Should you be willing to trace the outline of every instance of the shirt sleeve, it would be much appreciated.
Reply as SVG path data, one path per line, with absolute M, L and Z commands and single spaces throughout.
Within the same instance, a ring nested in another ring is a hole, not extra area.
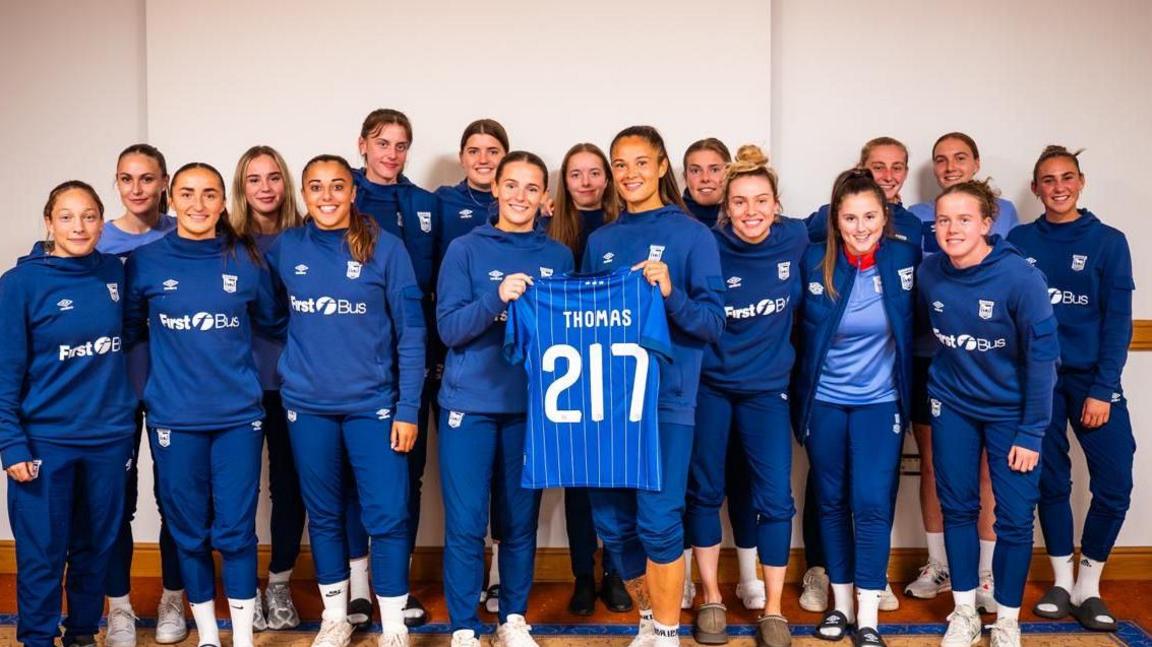
M 5 468 L 32 459 L 28 438 L 21 422 L 21 401 L 27 376 L 31 344 L 25 293 L 18 282 L 10 275 L 0 279 L 0 303 L 4 304 L 0 311 L 0 460 Z
M 1022 360 L 1024 373 L 1021 383 L 1023 387 L 1023 408 L 1020 427 L 1012 444 L 1036 451 L 1040 450 L 1042 440 L 1051 418 L 1053 399 L 1053 391 L 1056 381 L 1056 369 L 1060 354 L 1058 336 L 1058 326 L 1047 292 L 1046 282 L 1039 270 L 1031 270 L 1024 281 L 1018 298 L 1015 319 L 1018 337 L 1021 341 Z
M 1121 375 L 1126 362 L 1133 332 L 1132 321 L 1132 297 L 1134 288 L 1131 255 L 1126 238 L 1121 233 L 1105 258 L 1099 293 L 1101 318 L 1099 354 L 1094 381 L 1088 392 L 1089 397 L 1109 403 L 1113 394 L 1121 392 Z
M 125 275 L 124 330 L 125 345 L 126 349 L 146 340 L 148 336 L 148 302 L 144 290 L 137 254 L 130 254 L 125 265 Z
M 437 287 L 437 327 L 443 342 L 448 348 L 456 348 L 465 345 L 480 336 L 494 323 L 496 318 L 505 308 L 496 289 L 486 292 L 479 298 L 473 298 L 470 271 L 466 249 L 454 241 L 449 247 L 441 267 L 441 272 Z
M 395 353 L 398 369 L 398 401 L 396 407 L 396 420 L 403 422 L 417 424 L 419 417 L 418 413 L 425 379 L 426 339 L 426 329 L 422 305 L 422 294 L 418 286 L 410 257 L 403 245 L 397 244 L 388 254 L 385 263 L 385 283 L 387 291 L 387 305 L 397 337 Z
M 665 302 L 665 309 L 671 322 L 682 331 L 695 338 L 706 343 L 716 342 L 723 332 L 725 321 L 723 302 L 724 284 L 717 245 L 713 236 L 706 229 L 689 251 L 683 283 L 684 287 L 679 289 L 675 284 Z

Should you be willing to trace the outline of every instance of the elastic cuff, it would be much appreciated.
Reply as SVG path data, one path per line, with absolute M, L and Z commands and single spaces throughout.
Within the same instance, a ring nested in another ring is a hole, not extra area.
M 1033 451 L 1039 452 L 1041 448 L 1043 437 L 1034 435 L 1023 431 L 1018 431 L 1013 440 L 1013 445 L 1018 446 Z
M 418 424 L 419 418 L 419 405 L 397 405 L 395 419 L 400 422 L 414 424 Z
M 5 469 L 22 462 L 27 462 L 33 460 L 30 448 L 27 443 L 22 442 L 5 448 L 0 454 L 0 461 Z
M 684 291 L 673 286 L 669 295 L 665 300 L 665 309 L 668 314 L 671 314 L 680 310 L 688 299 Z
M 1112 403 L 1114 395 L 1119 395 L 1119 389 L 1114 389 L 1108 386 L 1099 384 L 1093 384 L 1088 391 L 1088 397 L 1105 402 Z

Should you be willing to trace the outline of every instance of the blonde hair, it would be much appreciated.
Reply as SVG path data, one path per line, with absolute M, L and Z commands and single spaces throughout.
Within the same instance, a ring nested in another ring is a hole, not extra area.
M 868 158 L 875 148 L 883 146 L 893 146 L 902 150 L 905 159 L 905 163 L 907 163 L 909 156 L 908 150 L 905 144 L 894 138 L 886 136 L 874 138 L 865 143 L 861 150 L 858 165 L 862 169 L 866 164 Z
M 280 169 L 283 180 L 285 193 L 276 220 L 277 232 L 301 225 L 303 221 L 297 202 L 297 193 L 294 181 L 288 171 L 287 165 L 282 156 L 274 148 L 263 145 L 257 145 L 250 148 L 240 157 L 234 173 L 232 187 L 232 208 L 229 216 L 233 229 L 239 234 L 249 236 L 254 234 L 251 218 L 251 208 L 245 196 L 245 185 L 248 165 L 257 158 L 263 156 L 270 156 Z
M 734 180 L 744 177 L 763 177 L 769 182 L 774 197 L 779 205 L 780 196 L 777 173 L 771 167 L 768 155 L 759 147 L 753 144 L 744 144 L 738 150 L 734 160 L 728 164 L 722 183 L 722 190 L 720 222 L 727 222 L 728 218 L 727 209 L 727 199 L 730 186 Z

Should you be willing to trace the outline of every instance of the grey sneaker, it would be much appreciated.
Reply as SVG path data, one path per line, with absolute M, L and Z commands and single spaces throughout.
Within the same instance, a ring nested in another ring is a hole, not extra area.
M 976 608 L 979 613 L 996 613 L 998 609 L 998 605 L 994 597 L 994 579 L 991 571 L 980 571 L 979 585 L 976 591 Z
M 291 592 L 289 584 L 285 583 L 268 584 L 265 594 L 267 609 L 267 627 L 272 630 L 283 630 L 296 628 L 300 623 L 300 617 L 291 597 Z
M 183 596 L 178 594 L 176 595 L 162 595 L 157 612 L 157 620 L 154 641 L 160 644 L 170 644 L 182 642 L 189 635 L 185 616 Z
M 905 595 L 921 599 L 932 599 L 941 593 L 951 591 L 951 581 L 948 567 L 931 559 L 925 566 L 921 567 L 919 576 L 905 588 Z
M 828 609 L 828 601 L 830 581 L 824 567 L 812 567 L 807 570 L 803 577 L 803 589 L 799 601 L 801 607 L 808 612 L 823 613 Z
M 895 611 L 900 608 L 900 602 L 898 597 L 894 593 L 889 583 L 881 596 L 879 604 L 879 611 L 888 612 Z
M 980 643 L 982 627 L 981 621 L 974 608 L 967 605 L 960 605 L 948 617 L 949 624 L 946 632 L 941 641 L 941 647 L 969 647 Z
M 264 631 L 267 627 L 263 599 L 260 590 L 257 588 L 256 592 L 254 609 L 253 624 L 253 632 L 259 632 Z
M 1020 647 L 1021 643 L 1021 635 L 1018 621 L 1011 619 L 1001 618 L 992 626 L 990 643 L 991 647 Z
M 130 609 L 116 608 L 110 611 L 107 617 L 107 627 L 105 639 L 105 647 L 136 647 L 137 643 L 135 623 L 137 619 Z

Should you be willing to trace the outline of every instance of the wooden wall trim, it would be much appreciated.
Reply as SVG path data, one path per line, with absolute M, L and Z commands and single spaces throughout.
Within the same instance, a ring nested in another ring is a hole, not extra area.
M 1147 351 L 1152 350 L 1152 320 L 1133 320 L 1133 336 L 1130 349 L 1134 351 Z

